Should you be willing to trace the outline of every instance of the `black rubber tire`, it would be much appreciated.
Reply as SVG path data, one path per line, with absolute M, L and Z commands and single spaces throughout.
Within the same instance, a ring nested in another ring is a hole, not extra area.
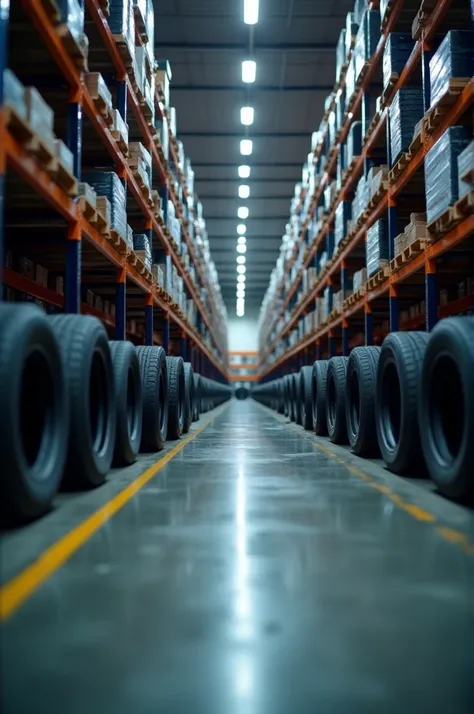
M 66 460 L 69 418 L 67 392 L 64 387 L 65 377 L 59 346 L 44 311 L 31 304 L 0 304 L 0 490 L 0 501 L 3 521 L 11 523 L 24 522 L 38 517 L 48 510 L 59 486 Z
M 424 356 L 418 405 L 418 414 L 422 449 L 429 474 L 440 492 L 451 498 L 472 500 L 474 494 L 474 317 L 456 317 L 442 320 L 433 330 Z
M 64 479 L 65 486 L 76 488 L 86 488 L 97 487 L 103 483 L 112 464 L 114 450 L 116 429 L 116 413 L 114 376 L 108 340 L 104 326 L 96 317 L 64 314 L 50 317 L 50 323 L 60 345 L 65 369 L 70 411 L 70 425 L 67 462 Z
M 193 420 L 194 410 L 194 376 L 191 363 L 184 361 L 185 398 L 183 428 L 183 433 L 188 433 Z
M 181 357 L 166 356 L 167 365 L 168 387 L 168 421 L 167 440 L 176 440 L 180 438 L 183 432 L 185 407 L 185 387 L 184 364 Z
M 348 438 L 346 420 L 346 384 L 348 357 L 337 356 L 330 359 L 328 365 L 326 395 L 326 414 L 328 435 L 331 442 L 338 444 L 344 444 L 348 443 Z
M 278 408 L 277 410 L 279 414 L 285 414 L 285 397 L 284 380 L 279 378 L 277 383 L 278 403 Z
M 299 373 L 293 373 L 290 375 L 291 385 L 291 399 L 293 407 L 293 421 L 297 424 L 301 424 L 301 413 L 299 399 Z
M 166 355 L 163 347 L 140 346 L 135 348 L 139 362 L 143 396 L 143 411 L 142 436 L 140 451 L 153 452 L 162 450 L 165 444 L 168 426 L 168 389 Z
M 380 354 L 380 347 L 376 346 L 354 348 L 350 354 L 347 369 L 346 396 L 346 415 L 347 433 L 350 445 L 355 454 L 362 457 L 374 457 L 380 454 L 376 433 L 375 418 L 375 406 L 377 371 Z
M 129 465 L 135 462 L 139 451 L 142 436 L 143 404 L 142 384 L 138 359 L 134 345 L 127 341 L 110 341 L 109 343 L 113 366 L 115 385 L 116 409 L 116 431 L 113 464 L 117 466 Z
M 399 475 L 413 469 L 412 475 L 417 475 L 423 464 L 421 453 L 417 411 L 423 358 L 429 338 L 429 334 L 422 332 L 400 332 L 388 334 L 382 345 L 377 374 L 376 407 L 376 422 L 377 436 L 381 455 L 389 470 Z
M 290 379 L 289 375 L 285 375 L 282 379 L 283 379 L 284 404 L 284 416 L 291 420 L 292 420 L 291 416 L 292 412 L 291 402 L 290 385 Z
M 193 420 L 194 422 L 199 421 L 201 413 L 201 379 L 200 374 L 194 373 L 194 405 Z
M 303 427 L 307 430 L 313 430 L 313 413 L 312 390 L 312 376 L 313 366 L 303 366 L 300 371 L 300 390 L 301 420 Z
M 313 416 L 314 430 L 317 435 L 322 436 L 327 436 L 326 405 L 326 393 L 327 379 L 328 361 L 324 360 L 318 360 L 313 364 L 312 373 L 312 386 Z

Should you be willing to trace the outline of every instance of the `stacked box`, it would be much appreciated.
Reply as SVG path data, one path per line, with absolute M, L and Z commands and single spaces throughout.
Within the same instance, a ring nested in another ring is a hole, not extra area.
M 356 292 L 364 286 L 367 281 L 367 270 L 368 269 L 364 268 L 360 270 L 353 273 L 353 291 Z
M 369 4 L 368 0 L 355 0 L 354 7 L 354 18 L 356 23 L 362 24 L 363 20 L 365 14 Z
M 366 257 L 367 275 L 370 277 L 377 273 L 380 269 L 386 265 L 389 258 L 388 233 L 388 225 L 386 220 L 379 220 L 372 225 L 367 231 L 366 250 Z
M 3 77 L 4 105 L 12 108 L 21 116 L 26 120 L 28 115 L 25 96 L 25 87 L 12 71 L 6 68 L 3 73 Z
M 97 195 L 96 192 L 92 186 L 85 182 L 78 182 L 78 197 L 84 196 L 90 205 L 96 208 Z
M 132 0 L 110 0 L 110 4 L 108 21 L 112 34 L 120 36 L 120 40 L 125 43 L 129 51 L 130 57 L 134 58 L 135 44 L 135 24 Z
M 124 121 L 119 110 L 115 109 L 113 112 L 113 131 L 118 133 L 120 139 L 124 144 L 128 145 L 129 137 L 128 126 Z
M 152 252 L 150 242 L 146 234 L 133 234 L 133 248 L 138 257 L 142 259 L 144 263 L 146 268 L 151 271 L 152 265 Z
M 369 171 L 367 177 L 367 202 L 376 194 L 382 183 L 388 181 L 388 172 L 389 174 L 388 166 L 384 165 L 379 166 L 372 166 Z
M 335 108 L 335 120 L 336 132 L 343 127 L 344 121 L 344 116 L 346 104 L 345 101 L 346 96 L 344 87 L 343 89 L 338 90 L 336 97 Z
M 84 82 L 92 99 L 96 99 L 100 98 L 104 103 L 112 111 L 113 107 L 112 96 L 101 73 L 97 72 L 91 72 L 84 75 Z
M 97 171 L 85 172 L 84 177 L 95 190 L 97 195 L 104 196 L 109 200 L 111 207 L 111 228 L 117 231 L 124 240 L 127 240 L 126 192 L 124 187 L 116 172 Z
M 430 223 L 438 218 L 449 206 L 454 204 L 459 197 L 458 157 L 470 143 L 471 137 L 469 130 L 462 126 L 449 127 L 427 154 L 425 158 L 425 185 L 427 216 L 427 222 Z
M 352 218 L 352 206 L 350 201 L 340 201 L 336 207 L 335 216 L 335 244 L 336 246 L 347 236 L 347 222 Z
M 362 149 L 362 121 L 353 122 L 349 130 L 347 140 L 347 166 L 349 166 L 351 162 L 354 157 L 360 156 Z
M 340 33 L 336 49 L 336 78 L 335 76 L 336 83 L 338 83 L 342 70 L 343 65 L 346 63 L 347 56 L 346 47 L 346 30 L 347 29 L 343 28 Z
M 400 74 L 405 66 L 410 55 L 414 47 L 414 42 L 410 33 L 390 33 L 386 42 L 383 55 L 383 86 L 385 90 L 390 81 L 392 74 Z
M 355 64 L 355 79 L 357 80 L 366 61 L 370 59 L 376 50 L 380 35 L 380 14 L 378 10 L 367 10 L 363 16 L 358 30 L 354 52 Z
M 88 41 L 84 34 L 84 11 L 78 0 L 56 0 L 61 17 L 60 20 L 61 24 L 67 25 L 68 31 L 79 47 L 84 48 L 88 48 Z
M 54 143 L 55 139 L 54 130 L 54 112 L 50 106 L 46 103 L 41 95 L 35 87 L 25 87 L 25 97 L 27 112 L 27 117 L 31 127 L 40 137 L 43 142 L 51 149 L 54 154 Z
M 392 157 L 391 166 L 395 164 L 403 152 L 407 150 L 412 140 L 416 123 L 423 117 L 423 93 L 421 87 L 402 87 L 395 95 L 389 109 L 390 133 L 391 159 Z
M 328 131 L 327 135 L 328 139 L 328 146 L 331 147 L 335 144 L 336 126 L 336 118 L 335 111 L 331 110 L 329 114 L 328 121 Z
M 367 182 L 363 174 L 358 182 L 352 203 L 352 212 L 351 216 L 355 225 L 359 219 L 361 215 L 365 210 L 367 206 L 368 197 L 368 193 Z
M 474 73 L 474 55 L 473 51 L 474 41 L 474 33 L 470 31 L 450 30 L 429 62 L 430 78 L 431 106 L 435 105 L 449 87 L 449 81 L 453 78 L 471 78 Z
M 163 94 L 165 106 L 170 107 L 170 84 L 172 77 L 171 67 L 169 61 L 165 59 L 157 59 L 156 62 L 157 67 L 154 74 L 156 86 Z
M 141 142 L 131 142 L 129 145 L 130 158 L 129 159 L 129 165 L 133 168 L 137 170 L 147 186 L 150 188 L 151 186 L 152 160 L 150 151 L 145 148 Z
M 155 64 L 154 53 L 154 11 L 153 0 L 147 0 L 146 21 L 146 25 L 148 37 L 148 41 L 145 46 L 147 54 L 147 59 L 151 72 L 153 69 Z
M 458 193 L 459 199 L 474 189 L 474 141 L 471 141 L 467 147 L 457 156 L 458 170 Z
M 130 225 L 127 224 L 126 228 L 127 232 L 126 242 L 128 247 L 133 250 L 134 249 L 134 245 L 133 230 Z
M 104 196 L 98 196 L 96 199 L 96 207 L 99 212 L 106 222 L 109 226 L 111 223 L 111 205 L 108 199 Z
M 67 168 L 70 174 L 74 175 L 74 157 L 70 149 L 66 146 L 62 140 L 55 139 L 55 152 L 58 159 L 60 163 L 63 167 Z

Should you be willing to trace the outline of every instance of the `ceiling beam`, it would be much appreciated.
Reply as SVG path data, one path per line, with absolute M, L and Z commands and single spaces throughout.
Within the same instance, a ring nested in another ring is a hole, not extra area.
M 279 93 L 310 92 L 329 92 L 333 90 L 334 84 L 317 85 L 297 85 L 287 86 L 273 85 L 258 85 L 252 86 L 252 92 L 275 92 Z M 248 91 L 248 87 L 245 84 L 232 86 L 226 85 L 184 85 L 172 84 L 172 91 L 173 95 L 177 91 L 204 92 L 208 91 L 231 92 L 240 92 L 244 93 Z

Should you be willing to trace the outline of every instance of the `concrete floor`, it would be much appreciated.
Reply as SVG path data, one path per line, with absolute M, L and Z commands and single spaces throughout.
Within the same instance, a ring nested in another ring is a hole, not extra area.
M 363 461 L 306 433 L 253 402 L 234 402 L 217 411 L 215 420 L 180 452 L 23 604 L 3 625 L 0 646 L 0 709 L 3 714 L 148 714 L 388 714 L 471 714 L 474 710 L 474 558 L 470 553 L 474 515 L 415 483 L 393 476 L 372 462 Z M 56 511 L 32 526 L 2 538 L 2 573 L 7 581 L 51 544 L 133 480 L 146 464 L 142 462 L 131 469 L 113 473 L 107 485 L 97 491 L 63 499 Z

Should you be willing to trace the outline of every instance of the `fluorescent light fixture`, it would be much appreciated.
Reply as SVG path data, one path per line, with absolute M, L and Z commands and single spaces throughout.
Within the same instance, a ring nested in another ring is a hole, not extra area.
M 238 245 L 245 245 L 246 243 L 246 237 L 244 236 L 240 236 L 237 241 Z
M 256 62 L 252 60 L 246 60 L 242 62 L 242 81 L 245 83 L 251 83 L 255 82 L 256 78 Z
M 244 23 L 250 25 L 257 24 L 258 20 L 259 12 L 259 0 L 244 0 Z
M 249 198 L 250 194 L 250 187 L 247 185 L 240 185 L 238 189 L 238 194 L 240 199 L 245 199 Z
M 245 265 L 237 265 L 237 272 L 238 274 L 243 275 L 246 273 L 246 269 Z
M 249 126 L 253 124 L 254 120 L 254 108 L 250 106 L 246 106 L 241 108 L 240 113 L 241 123 L 245 126 Z
M 246 280 L 245 275 L 240 275 L 240 273 L 237 277 L 237 282 L 244 285 Z
M 238 309 L 236 313 L 237 317 L 244 317 L 245 313 L 245 311 L 244 309 L 240 309 L 239 311 Z
M 253 144 L 252 140 L 248 139 L 242 139 L 240 143 L 240 151 L 242 155 L 251 155 L 252 153 L 253 148 Z
M 246 245 L 244 244 L 238 244 L 237 247 L 237 252 L 241 254 L 245 254 L 246 252 Z
M 237 306 L 243 308 L 244 308 L 245 304 L 245 299 L 243 298 L 237 298 Z
M 250 166 L 246 165 L 242 165 L 238 167 L 238 172 L 239 178 L 244 179 L 246 179 L 250 177 L 251 170 Z
M 236 297 L 239 298 L 245 298 L 245 288 L 240 288 L 240 285 L 237 289 L 236 293 Z
M 244 224 L 239 224 L 237 227 L 237 232 L 239 236 L 245 235 L 246 231 L 246 225 Z
M 238 256 L 236 260 L 237 260 L 237 264 L 245 264 L 246 260 L 245 256 L 241 255 L 243 256 Z
M 239 207 L 238 210 L 238 218 L 242 219 L 243 220 L 247 219 L 249 215 L 249 211 L 248 207 Z

